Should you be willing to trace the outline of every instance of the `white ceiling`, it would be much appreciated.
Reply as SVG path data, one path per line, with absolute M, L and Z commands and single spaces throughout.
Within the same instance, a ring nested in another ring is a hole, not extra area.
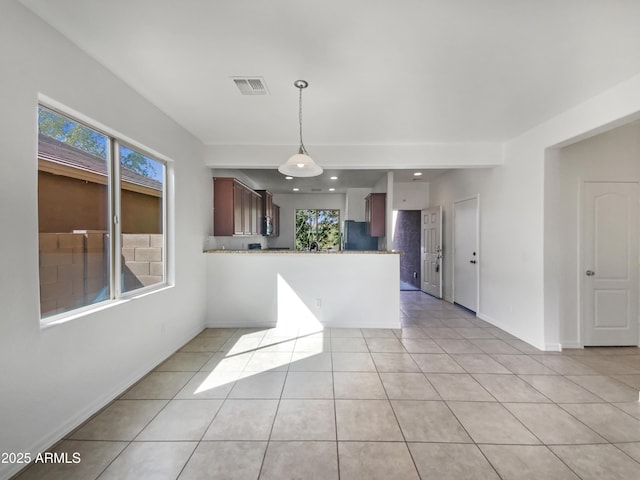
M 306 1 L 294 0 L 109 0 L 21 0 L 26 5 L 201 140 L 209 145 L 297 145 L 297 90 L 292 84 L 299 77 L 311 84 L 304 92 L 304 141 L 312 154 L 312 145 L 421 145 L 430 143 L 503 142 L 640 72 L 640 0 L 340 0 Z M 241 96 L 231 76 L 262 76 L 270 92 L 268 96 Z

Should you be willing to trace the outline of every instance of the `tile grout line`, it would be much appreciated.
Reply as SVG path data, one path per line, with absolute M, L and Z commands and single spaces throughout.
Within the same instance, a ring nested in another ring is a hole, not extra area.
M 541 392 L 535 387 L 521 377 L 528 374 L 518 374 L 512 371 L 507 374 L 494 374 L 497 375 L 509 375 L 518 378 L 549 401 L 549 403 L 543 402 L 501 402 L 481 383 L 474 376 L 474 374 L 457 362 L 453 356 L 458 354 L 450 353 L 445 351 L 445 354 L 455 363 L 461 367 L 464 372 L 457 373 L 460 375 L 467 375 L 480 385 L 496 402 L 487 402 L 498 404 L 512 416 L 518 423 L 522 427 L 541 443 L 537 444 L 532 444 L 529 446 L 541 446 L 552 453 L 568 470 L 580 477 L 551 447 L 559 446 L 562 447 L 577 447 L 585 445 L 601 446 L 608 445 L 615 447 L 615 452 L 620 452 L 632 460 L 638 465 L 640 462 L 617 445 L 620 444 L 634 444 L 639 442 L 635 441 L 613 442 L 604 437 L 563 407 L 567 405 L 611 405 L 616 411 L 624 414 L 635 421 L 639 420 L 637 417 L 619 407 L 615 402 L 606 400 L 589 389 L 581 385 L 569 378 L 570 374 L 563 374 L 552 368 L 548 367 L 542 362 L 535 358 L 533 353 L 528 353 L 521 351 L 523 353 L 513 354 L 505 353 L 502 355 L 522 355 L 527 357 L 554 372 L 550 377 L 562 377 L 578 387 L 592 394 L 603 401 L 595 402 L 569 402 L 559 403 L 553 400 Z M 531 403 L 535 404 L 540 403 L 546 405 L 553 405 L 576 422 L 584 426 L 589 431 L 602 438 L 605 443 L 570 444 L 566 443 L 558 444 L 546 444 L 536 435 L 513 413 L 504 405 L 509 403 Z M 137 442 L 137 439 L 141 434 L 167 407 L 171 402 L 178 399 L 176 398 L 182 390 L 200 371 L 200 370 L 194 372 L 188 371 L 194 374 L 180 387 L 172 398 L 168 399 L 160 399 L 156 398 L 150 399 L 141 398 L 137 399 L 123 399 L 120 397 L 136 385 L 131 387 L 121 395 L 90 418 L 81 425 L 72 431 L 69 435 L 76 431 L 119 400 L 131 400 L 135 401 L 154 400 L 166 400 L 166 402 L 154 416 L 149 420 L 145 424 L 133 438 L 132 440 L 124 441 L 113 440 L 112 442 L 120 442 L 125 443 L 124 447 L 120 451 L 107 465 L 102 471 L 98 473 L 96 478 L 102 476 L 109 467 L 133 444 Z M 384 352 L 372 352 L 366 337 L 363 335 L 363 330 L 359 329 L 367 349 L 367 353 L 373 362 L 376 374 L 386 396 L 386 400 L 390 406 L 396 422 L 401 434 L 402 440 L 392 443 L 400 443 L 404 444 L 410 455 L 418 476 L 420 476 L 415 459 L 409 448 L 409 443 L 406 438 L 405 433 L 401 426 L 396 412 L 391 401 L 387 388 L 382 380 L 381 374 L 386 372 L 381 372 L 373 359 L 373 353 L 386 353 Z M 420 372 L 427 382 L 439 396 L 441 402 L 445 404 L 450 412 L 470 439 L 472 443 L 481 453 L 485 460 L 497 474 L 499 478 L 503 478 L 498 473 L 496 468 L 489 460 L 480 447 L 480 445 L 506 445 L 514 446 L 521 445 L 525 446 L 527 444 L 509 444 L 477 443 L 471 436 L 464 425 L 459 420 L 449 405 L 449 401 L 442 399 L 438 391 L 429 380 L 426 373 L 419 367 Z M 262 474 L 269 445 L 277 440 L 272 440 L 272 436 L 283 397 L 284 392 L 293 359 L 293 353 L 292 351 L 286 369 L 275 412 L 267 440 L 258 475 Z M 335 382 L 335 375 L 333 357 L 333 347 L 330 336 L 329 339 L 330 364 L 331 372 L 334 412 L 336 451 L 338 466 L 338 478 L 340 478 L 340 464 L 338 430 L 336 389 Z M 183 465 L 178 475 L 182 474 L 187 465 L 188 465 L 199 446 L 204 442 L 204 437 L 227 400 L 237 381 L 238 380 L 234 380 L 234 384 L 225 395 L 208 425 L 205 429 L 199 440 L 194 441 L 196 445 Z M 402 345 L 402 352 L 390 352 L 409 356 L 414 363 L 415 361 L 412 354 L 408 352 L 406 348 L 402 342 L 402 338 L 397 338 L 396 332 L 392 332 L 396 337 L 392 337 Z M 488 353 L 481 348 L 474 344 L 473 339 L 463 338 L 458 339 L 469 342 L 483 351 L 477 354 L 487 355 L 490 358 L 496 361 L 492 354 Z M 596 370 L 598 376 L 616 380 L 620 383 L 615 377 L 613 373 L 604 373 Z M 574 360 L 582 365 L 590 366 L 580 361 L 579 356 L 567 354 L 567 358 Z M 411 308 L 406 318 L 400 323 L 404 324 L 406 320 L 419 322 L 420 319 L 411 319 L 411 312 L 415 311 Z M 416 442 L 414 443 L 435 444 L 449 444 L 458 442 Z M 490 327 L 482 325 L 480 326 L 474 324 L 473 327 L 456 327 L 459 328 L 474 328 L 481 329 Z M 597 359 L 606 355 L 595 353 L 587 358 Z M 209 361 L 219 352 L 226 353 L 219 349 L 211 355 L 205 364 Z M 410 327 L 424 329 L 420 324 L 410 323 Z M 231 339 L 235 338 L 235 333 L 230 335 L 223 345 L 226 345 Z M 458 320 L 458 318 L 450 317 L 452 318 L 438 320 L 444 324 L 447 320 Z M 153 369 L 142 378 L 136 384 L 142 381 L 151 373 L 157 371 Z M 425 332 L 428 338 L 438 346 L 439 343 Z M 613 362 L 619 355 L 614 354 L 612 359 L 604 358 Z M 382 439 L 376 443 L 388 443 L 388 439 Z M 349 440 L 344 443 L 358 442 L 362 442 L 357 440 Z M 441 309 L 445 312 L 452 312 L 454 309 Z M 67 437 L 62 438 L 61 442 L 68 440 L 74 440 Z M 78 440 L 87 442 L 94 441 L 98 442 L 102 440 Z M 171 442 L 171 440 L 157 441 L 155 443 Z M 256 349 L 253 349 L 249 362 L 255 353 Z M 463 317 L 458 317 L 462 320 L 469 321 L 470 319 Z M 194 442 L 193 440 L 184 440 L 181 442 Z M 498 337 L 494 336 L 496 340 L 505 341 Z M 298 333 L 295 341 L 297 342 L 300 337 Z M 372 338 L 389 338 L 382 336 L 380 337 L 369 337 Z M 231 440 L 219 440 L 223 443 Z M 181 399 L 184 400 L 192 400 L 192 398 Z M 199 353 L 197 352 L 182 352 L 185 353 Z M 437 313 L 433 319 L 437 320 Z M 422 307 L 418 306 L 418 308 L 429 308 L 427 307 Z M 233 332 L 239 332 L 238 328 Z M 258 372 L 251 372 L 254 374 L 260 373 Z M 247 365 L 244 365 L 243 372 Z M 263 346 L 263 348 L 268 348 L 268 346 Z M 423 321 L 431 320 L 428 318 Z M 359 400 L 368 400 L 366 399 L 356 399 Z M 515 345 L 513 348 L 518 349 Z
M 228 396 L 231 390 L 230 388 L 228 393 L 227 391 L 224 399 L 222 399 L 215 413 L 205 428 L 204 428 L 199 440 L 197 440 L 194 448 L 184 463 L 178 474 L 175 479 L 177 479 L 181 476 L 187 466 L 202 443 L 204 437 L 214 421 L 220 411 L 225 403 Z M 215 356 L 215 354 L 220 352 L 224 353 L 223 351 L 219 350 L 215 352 L 205 364 Z M 227 357 L 225 356 L 223 359 Z
M 261 477 L 263 470 L 267 454 L 271 443 L 271 439 L 276 420 L 277 420 L 279 410 L 282 399 L 283 394 L 286 384 L 289 372 L 290 364 L 293 354 L 293 352 L 291 352 L 288 365 L 285 371 L 285 375 L 280 392 L 273 419 L 266 442 L 265 449 L 262 459 L 257 479 Z M 297 343 L 297 336 L 296 341 Z M 294 347 L 295 349 L 295 342 Z
M 561 461 L 563 465 L 564 465 L 579 478 L 581 478 L 578 474 L 572 470 L 563 460 L 558 457 L 554 451 L 550 448 L 539 438 L 525 425 L 512 413 L 494 396 L 479 382 L 478 382 L 484 390 L 496 400 L 498 404 L 502 406 L 502 408 L 506 410 L 519 424 L 535 438 L 541 443 L 537 446 L 542 446 L 553 455 Z M 443 402 L 447 405 L 447 407 L 458 422 L 465 431 L 476 447 L 478 449 L 485 459 L 494 470 L 500 479 L 502 478 L 498 472 L 495 466 L 493 465 L 479 446 L 479 445 L 473 438 L 469 433 L 466 428 L 452 410 L 447 401 Z M 463 367 L 465 366 L 460 365 L 471 377 L 472 375 L 468 370 Z M 459 363 L 452 357 L 450 358 L 459 365 Z M 548 397 L 540 392 L 539 392 L 546 398 Z M 513 371 L 511 374 L 516 375 Z M 452 355 L 447 352 L 450 357 Z M 531 386 L 536 390 L 535 387 Z M 477 382 L 475 378 L 473 379 Z M 593 432 L 596 433 L 598 432 Z
M 341 478 L 340 463 L 340 455 L 339 444 L 338 431 L 337 408 L 335 389 L 335 373 L 333 361 L 333 356 L 332 339 L 330 334 L 328 339 L 329 341 L 330 361 L 331 365 L 332 391 L 333 395 L 334 419 L 336 451 L 337 466 L 338 480 L 342 479 Z
M 409 446 L 403 429 L 396 412 L 394 408 L 390 398 L 388 392 L 380 375 L 380 372 L 376 364 L 376 372 L 379 380 L 386 395 L 389 406 L 393 414 L 399 430 L 403 439 L 403 443 L 410 457 L 416 473 L 419 479 L 421 476 L 419 470 L 414 457 Z M 403 350 L 405 350 L 405 353 L 411 357 L 403 346 Z
M 173 397 L 169 399 L 159 399 L 155 398 L 151 399 L 145 399 L 141 398 L 137 399 L 122 399 L 122 396 L 132 389 L 146 378 L 148 377 L 150 373 L 156 372 L 155 367 L 141 379 L 129 388 L 125 392 L 112 402 L 111 401 L 110 406 L 119 400 L 131 400 L 135 401 L 146 400 L 166 400 L 166 402 L 162 408 L 147 422 L 131 440 L 129 440 L 122 450 L 105 466 L 95 478 L 96 480 L 100 478 L 129 447 L 135 443 L 135 439 L 147 428 L 170 403 L 198 372 L 199 371 L 193 372 L 193 375 L 180 387 L 177 390 Z M 166 362 L 166 360 L 157 365 L 159 366 Z M 171 355 L 177 353 L 181 350 L 179 349 Z M 100 413 L 106 409 L 106 406 Z M 211 358 L 215 355 L 212 353 Z

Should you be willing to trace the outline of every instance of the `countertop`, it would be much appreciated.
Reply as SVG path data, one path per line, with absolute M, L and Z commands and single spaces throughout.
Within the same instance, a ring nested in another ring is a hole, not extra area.
M 244 249 L 240 250 L 226 249 L 214 249 L 210 250 L 205 250 L 204 253 L 223 254 L 278 254 L 317 255 L 364 254 L 372 254 L 376 255 L 383 254 L 403 254 L 403 251 L 371 250 L 367 250 L 363 251 L 359 250 L 324 251 L 315 252 L 280 249 Z

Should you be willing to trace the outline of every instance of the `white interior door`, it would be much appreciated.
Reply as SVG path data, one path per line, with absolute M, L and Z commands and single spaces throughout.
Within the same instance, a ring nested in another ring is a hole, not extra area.
M 610 182 L 585 182 L 583 186 L 582 211 L 582 289 L 582 321 L 585 346 L 638 345 L 639 320 L 638 315 L 639 276 L 638 197 L 638 183 Z
M 476 313 L 478 306 L 478 265 L 479 260 L 478 243 L 478 197 L 454 202 L 453 214 L 454 232 L 454 251 L 453 280 L 454 302 Z
M 432 208 L 421 210 L 421 277 L 422 291 L 438 298 L 442 298 L 442 206 L 437 206 Z

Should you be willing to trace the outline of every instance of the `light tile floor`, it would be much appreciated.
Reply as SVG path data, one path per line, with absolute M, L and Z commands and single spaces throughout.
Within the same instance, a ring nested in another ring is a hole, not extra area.
M 267 329 L 207 329 L 54 448 L 59 452 L 80 452 L 80 464 L 34 466 L 22 473 L 19 480 L 38 479 L 309 479 L 438 479 L 640 479 L 640 352 L 638 348 L 595 348 L 557 353 L 542 352 L 454 306 L 417 292 L 401 292 L 402 330 L 333 329 L 317 332 L 287 328 Z

